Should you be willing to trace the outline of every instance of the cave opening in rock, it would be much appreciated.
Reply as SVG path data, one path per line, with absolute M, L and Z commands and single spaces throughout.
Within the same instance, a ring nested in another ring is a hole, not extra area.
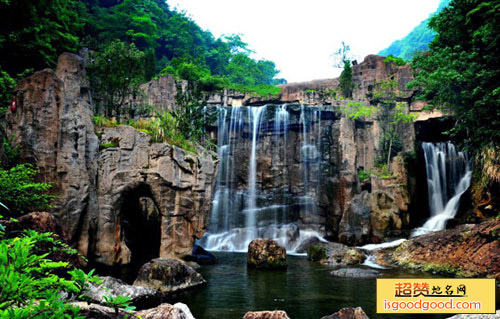
M 149 185 L 142 184 L 137 187 L 125 192 L 123 196 L 123 200 L 120 211 L 120 217 L 124 240 L 131 253 L 131 260 L 127 277 L 125 280 L 129 279 L 133 280 L 140 267 L 152 259 L 159 257 L 161 237 L 161 215 L 153 196 Z

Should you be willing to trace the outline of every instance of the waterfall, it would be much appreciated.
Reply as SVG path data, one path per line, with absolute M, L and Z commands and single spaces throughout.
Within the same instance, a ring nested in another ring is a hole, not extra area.
M 248 185 L 248 202 L 246 212 L 246 227 L 248 228 L 247 235 L 247 239 L 245 243 L 245 247 L 249 244 L 251 240 L 257 237 L 256 226 L 256 216 L 257 212 L 256 208 L 256 177 L 257 163 L 256 159 L 257 147 L 257 140 L 262 112 L 265 111 L 265 105 L 260 107 L 255 107 L 251 109 L 251 117 L 252 129 L 251 133 L 252 137 L 251 151 L 249 168 Z
M 411 237 L 422 235 L 432 232 L 445 229 L 447 221 L 455 217 L 459 206 L 460 198 L 465 191 L 469 188 L 472 174 L 471 168 L 466 154 L 462 152 L 458 152 L 453 144 L 449 142 L 436 144 L 432 143 L 424 142 L 422 146 L 424 153 L 427 179 L 428 197 L 428 201 L 430 213 L 430 217 L 421 227 L 417 228 L 412 232 Z M 382 268 L 376 263 L 374 255 L 370 252 L 377 250 L 400 245 L 406 239 L 399 239 L 394 241 L 386 243 L 366 245 L 358 248 L 366 251 L 367 257 L 363 265 L 374 268 Z
M 447 221 L 455 217 L 458 209 L 461 195 L 469 188 L 471 180 L 472 173 L 468 159 L 465 153 L 461 152 L 457 152 L 455 146 L 450 143 L 440 143 L 434 144 L 425 142 L 421 144 L 424 151 L 427 179 L 430 215 L 430 218 L 425 222 L 423 226 L 413 231 L 412 236 L 417 236 L 431 232 L 445 229 Z
M 207 250 L 246 251 L 250 241 L 255 238 L 267 238 L 276 240 L 290 252 L 294 252 L 304 241 L 314 237 L 323 240 L 319 227 L 312 227 L 311 214 L 316 214 L 319 195 L 320 140 L 321 128 L 320 122 L 321 112 L 319 108 L 293 106 L 291 110 L 287 104 L 275 106 L 218 108 L 219 112 L 217 130 L 218 154 L 220 162 L 208 231 L 199 242 Z M 300 183 L 295 182 L 293 192 L 290 180 L 301 176 Z M 273 177 L 267 180 L 267 184 L 263 186 L 265 175 Z M 290 124 L 293 116 L 294 125 Z

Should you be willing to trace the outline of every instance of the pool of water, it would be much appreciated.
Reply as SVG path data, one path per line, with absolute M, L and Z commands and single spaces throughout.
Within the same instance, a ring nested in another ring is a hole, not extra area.
M 396 318 L 446 318 L 451 315 L 376 315 L 376 279 L 366 279 L 336 278 L 329 275 L 331 268 L 308 261 L 305 257 L 295 256 L 287 256 L 289 265 L 287 271 L 265 271 L 246 268 L 246 253 L 216 253 L 220 263 L 216 265 L 203 266 L 199 271 L 208 282 L 205 286 L 189 291 L 177 300 L 187 304 L 197 319 L 241 319 L 247 311 L 268 310 L 285 310 L 292 319 L 317 319 L 335 312 L 344 307 L 352 307 L 361 306 L 371 319 Z M 386 277 L 395 278 L 432 278 L 436 276 L 414 271 L 392 270 L 380 270 Z

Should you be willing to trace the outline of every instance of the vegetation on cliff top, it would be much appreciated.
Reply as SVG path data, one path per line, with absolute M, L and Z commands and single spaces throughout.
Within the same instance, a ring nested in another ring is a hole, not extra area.
M 500 35 L 500 1 L 479 1 L 453 0 L 442 12 L 430 20 L 429 25 L 437 34 L 429 46 L 429 52 L 416 56 L 412 63 L 415 70 L 415 80 L 410 87 L 421 90 L 420 97 L 428 101 L 431 107 L 439 107 L 451 112 L 456 119 L 455 127 L 450 132 L 452 138 L 473 153 L 479 152 L 482 148 L 500 145 Z
M 240 85 L 239 89 L 247 89 L 252 92 L 257 85 L 272 85 L 287 82 L 276 77 L 279 72 L 272 61 L 254 59 L 250 56 L 252 52 L 239 35 L 224 36 L 217 39 L 208 31 L 203 30 L 183 12 L 178 12 L 170 8 L 166 1 L 152 0 L 84 0 L 40 1 L 22 0 L 18 1 L 0 0 L 0 24 L 2 31 L 0 38 L 0 103 L 6 107 L 19 73 L 27 69 L 36 70 L 55 66 L 59 54 L 65 51 L 74 52 L 80 47 L 87 47 L 93 52 L 105 52 L 112 43 L 123 43 L 134 46 L 141 54 L 141 74 L 131 74 L 128 80 L 132 82 L 144 82 L 160 74 L 172 74 L 183 78 L 182 69 L 191 64 L 206 71 L 206 78 L 211 78 L 214 89 L 232 85 Z

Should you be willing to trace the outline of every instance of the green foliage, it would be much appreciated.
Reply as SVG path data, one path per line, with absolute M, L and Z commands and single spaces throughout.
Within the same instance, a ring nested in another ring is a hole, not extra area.
M 101 150 L 110 148 L 114 148 L 118 147 L 118 144 L 114 141 L 110 141 L 112 142 L 103 143 L 99 145 L 99 149 Z
M 308 255 L 308 259 L 312 261 L 320 261 L 326 259 L 326 249 L 323 247 L 315 245 L 311 245 L 313 246 L 310 246 L 307 253 Z
M 161 72 L 165 73 L 165 67 L 176 69 L 179 60 L 195 64 L 200 67 L 208 69 L 211 75 L 227 79 L 231 83 L 235 83 L 247 85 L 281 83 L 282 79 L 274 79 L 278 73 L 273 62 L 265 60 L 257 60 L 250 58 L 251 51 L 239 35 L 230 35 L 215 39 L 211 33 L 203 30 L 184 13 L 172 10 L 166 2 L 155 0 L 146 0 L 102 1 L 84 0 L 85 8 L 84 19 L 86 23 L 84 44 L 95 50 L 101 50 L 103 45 L 117 39 L 121 41 L 134 44 L 140 50 L 146 53 L 146 80 Z
M 449 6 L 442 10 L 440 14 L 432 18 L 428 25 L 438 33 L 429 46 L 429 52 L 415 57 L 412 63 L 415 69 L 415 80 L 409 87 L 421 89 L 421 98 L 427 100 L 430 104 L 451 112 L 456 119 L 456 125 L 451 131 L 451 136 L 473 153 L 479 152 L 483 146 L 494 145 L 500 145 L 500 47 L 500 32 L 500 5 L 499 1 L 459 0 L 452 0 Z
M 371 173 L 370 171 L 362 170 L 361 169 L 358 173 L 358 176 L 360 181 L 364 181 L 370 179 Z
M 3 138 L 3 142 L 0 148 L 0 168 L 6 169 L 10 169 L 20 162 L 19 146 L 14 146 L 14 135 L 11 135 L 10 139 Z
M 366 106 L 364 102 L 361 102 L 349 101 L 347 105 L 348 106 L 341 106 L 341 112 L 350 118 L 355 120 L 361 118 L 367 118 L 373 115 L 377 110 L 377 108 L 371 105 L 367 105 Z
M 9 207 L 13 214 L 17 215 L 34 210 L 43 210 L 51 207 L 51 201 L 56 197 L 53 195 L 47 194 L 47 192 L 51 187 L 51 185 L 47 183 L 38 183 L 34 181 L 35 177 L 39 170 L 30 164 L 19 164 L 12 168 L 8 169 L 0 168 L 0 192 L 0 202 Z
M 250 95 L 257 96 L 264 98 L 271 96 L 278 96 L 281 92 L 281 88 L 277 86 L 264 84 L 256 85 L 231 84 L 228 84 L 227 88 L 243 93 L 249 93 Z
M 78 315 L 79 309 L 68 303 L 72 300 L 82 299 L 90 282 L 99 283 L 98 278 L 94 276 L 92 271 L 88 274 L 78 269 L 69 270 L 71 266 L 66 262 L 53 261 L 46 257 L 49 255 L 38 248 L 45 243 L 52 243 L 56 241 L 51 233 L 40 234 L 34 231 L 25 231 L 22 237 L 4 238 L 4 232 L 0 233 L 0 283 L 0 318 L 19 319 L 40 318 L 38 319 L 85 318 Z M 64 299 L 62 293 L 66 293 L 69 299 Z M 66 273 L 65 277 L 58 274 L 62 272 Z
M 340 76 L 340 88 L 342 93 L 345 98 L 351 98 L 353 92 L 354 86 L 352 78 L 353 74 L 351 63 L 350 61 L 345 61 L 344 64 L 344 68 Z
M 429 18 L 423 21 L 406 36 L 400 40 L 395 41 L 387 48 L 379 52 L 378 54 L 384 56 L 392 55 L 406 60 L 411 60 L 415 54 L 428 50 L 428 44 L 431 42 L 435 35 L 434 31 L 428 27 Z M 432 16 L 440 12 L 451 0 L 441 0 L 438 9 L 430 16 Z
M 385 57 L 384 62 L 385 63 L 387 64 L 392 63 L 398 66 L 403 66 L 409 63 L 401 57 L 396 57 L 391 54 L 392 55 L 388 55 L 390 56 Z
M 111 296 L 103 296 L 104 302 L 105 305 L 114 309 L 116 314 L 118 315 L 120 309 L 122 309 L 125 311 L 131 311 L 136 309 L 136 307 L 132 305 L 131 300 L 130 302 L 130 297 L 124 296 L 115 296 L 109 295 Z
M 33 68 L 37 70 L 55 65 L 59 54 L 65 51 L 74 52 L 78 45 L 78 38 L 83 25 L 78 12 L 79 4 L 76 0 L 43 1 L 18 0 L 14 1 L 0 1 L 0 28 L 2 32 L 0 39 L 0 69 L 11 75 L 17 74 L 28 68 Z
M 171 145 L 174 145 L 190 152 L 196 153 L 196 148 L 195 143 L 186 138 L 178 128 L 179 124 L 173 113 L 168 111 L 164 111 L 162 112 L 157 112 L 154 118 L 150 120 L 129 121 L 128 125 L 151 136 L 154 143 L 160 143 L 165 142 Z
M 95 99 L 103 110 L 105 115 L 109 118 L 115 116 L 118 123 L 120 122 L 120 117 L 123 112 L 123 106 L 126 98 L 130 95 L 138 92 L 138 86 L 144 79 L 144 53 L 135 48 L 135 44 L 129 44 L 116 40 L 104 46 L 103 51 L 97 51 L 91 54 L 91 59 L 88 67 L 93 95 Z
M 93 121 L 96 128 L 111 127 L 117 127 L 119 124 L 110 119 L 109 119 L 102 115 L 96 115 L 93 117 Z

